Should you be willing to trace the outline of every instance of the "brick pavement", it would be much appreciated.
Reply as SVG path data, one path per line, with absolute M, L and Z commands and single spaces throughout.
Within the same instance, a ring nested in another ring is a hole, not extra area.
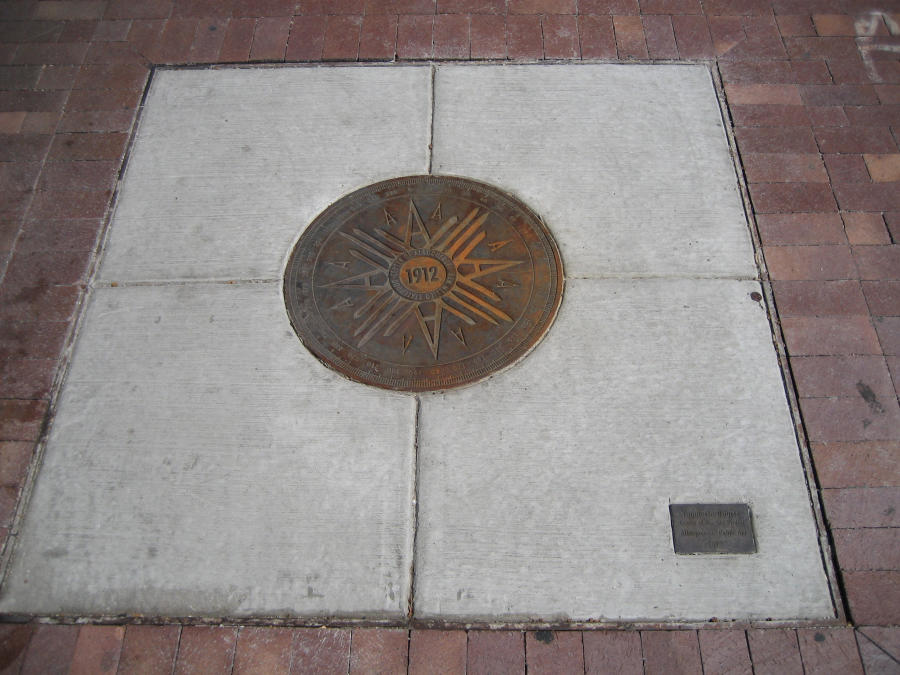
M 486 672 L 591 672 L 752 672 L 891 673 L 900 672 L 900 460 L 900 104 L 900 11 L 895 0 L 209 0 L 6 0 L 0 4 L 0 526 L 6 536 L 42 429 L 60 358 L 91 268 L 97 243 L 150 67 L 162 64 L 443 59 L 710 60 L 721 75 L 789 357 L 850 626 L 846 627 L 617 631 L 435 631 L 396 629 L 304 629 L 246 627 L 0 625 L 0 672 L 347 672 Z

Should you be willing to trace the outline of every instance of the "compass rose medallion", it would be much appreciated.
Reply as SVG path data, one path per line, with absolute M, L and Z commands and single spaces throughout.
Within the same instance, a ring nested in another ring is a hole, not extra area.
M 303 343 L 327 364 L 355 380 L 390 389 L 417 391 L 445 389 L 481 379 L 523 357 L 537 342 L 552 322 L 561 299 L 563 276 L 558 250 L 540 218 L 518 200 L 492 186 L 466 179 L 435 176 L 413 176 L 375 184 L 344 197 L 315 219 L 294 247 L 285 276 L 285 297 L 292 323 Z

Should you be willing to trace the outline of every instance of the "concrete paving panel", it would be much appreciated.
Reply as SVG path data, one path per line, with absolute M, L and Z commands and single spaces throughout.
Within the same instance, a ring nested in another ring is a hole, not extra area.
M 435 85 L 433 172 L 472 177 L 503 187 L 525 201 L 543 217 L 559 241 L 568 277 L 626 276 L 755 277 L 757 273 L 737 181 L 709 69 L 702 66 L 590 65 L 450 66 L 437 68 Z
M 405 617 L 409 584 L 415 403 L 410 396 L 385 393 L 350 383 L 318 363 L 297 340 L 284 311 L 280 283 L 143 286 L 95 289 L 46 450 L 45 458 L 0 603 L 3 612 L 16 612 L 182 616 L 304 615 Z
M 432 123 L 430 65 L 162 71 L 155 74 L 110 230 L 98 287 L 93 290 L 47 443 L 46 454 L 0 598 L 0 611 L 90 614 L 406 617 L 414 537 L 417 543 L 414 604 L 419 617 L 621 619 L 796 618 L 832 615 L 801 463 L 764 308 L 748 296 L 758 287 L 749 234 L 710 75 L 702 66 L 436 66 L 433 171 L 489 181 L 512 192 L 542 215 L 559 243 L 568 280 L 560 317 L 533 355 L 493 379 L 458 391 L 422 396 L 418 435 L 418 533 L 414 532 L 415 399 L 349 382 L 322 366 L 299 342 L 287 319 L 279 279 L 292 244 L 309 221 L 340 196 L 377 180 L 427 171 Z M 760 552 L 747 556 L 675 556 L 669 526 L 670 502 L 748 502 L 752 507 Z
M 729 280 L 571 280 L 556 325 L 526 361 L 480 386 L 422 397 L 419 437 L 419 505 L 414 606 L 419 617 L 657 620 L 727 618 L 819 618 L 833 615 L 803 472 L 764 308 L 749 297 L 757 282 Z M 749 503 L 752 507 L 759 552 L 751 555 L 675 555 L 667 506 L 690 502 Z
M 330 203 L 359 187 L 390 177 L 427 172 L 430 105 L 430 69 L 426 67 L 345 67 L 160 71 L 154 76 L 124 179 L 101 277 L 110 281 L 193 279 L 268 279 L 280 277 L 287 251 L 301 230 Z

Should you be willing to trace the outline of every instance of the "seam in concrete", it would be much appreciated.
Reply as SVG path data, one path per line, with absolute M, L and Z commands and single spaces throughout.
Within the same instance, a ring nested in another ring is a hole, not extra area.
M 141 287 L 162 287 L 208 285 L 234 285 L 283 283 L 284 278 L 270 278 L 226 279 L 211 279 L 207 278 L 187 279 L 121 281 L 111 280 L 95 281 L 90 284 L 90 288 L 118 288 Z
M 620 273 L 585 275 L 574 276 L 570 275 L 566 275 L 566 280 L 622 280 L 626 281 L 631 280 L 701 280 L 745 281 L 760 282 L 756 276 L 736 275 L 710 275 L 688 274 L 677 274 L 671 273 L 655 275 L 653 274 L 635 274 L 624 272 L 626 273 Z
M 418 524 L 419 511 L 418 490 L 419 462 L 419 439 L 421 404 L 421 399 L 419 395 L 415 395 L 413 459 L 412 504 L 411 520 L 412 524 L 411 548 L 410 555 L 408 603 L 407 616 L 408 621 L 413 620 L 415 609 L 415 585 L 417 541 L 419 529 Z
M 427 174 L 432 174 L 433 151 L 434 135 L 435 101 L 436 66 L 433 64 L 430 65 L 429 93 L 429 108 L 428 131 L 429 136 L 427 146 Z

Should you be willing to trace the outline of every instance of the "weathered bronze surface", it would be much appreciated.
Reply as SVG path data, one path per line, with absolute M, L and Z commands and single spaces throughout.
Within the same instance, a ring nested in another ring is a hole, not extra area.
M 755 553 L 757 549 L 749 504 L 728 503 L 726 504 L 670 504 L 670 513 L 675 553 L 684 554 L 710 553 L 729 554 L 744 554 Z
M 399 178 L 371 185 L 342 198 L 319 215 L 303 233 L 291 255 L 285 275 L 284 292 L 291 321 L 302 342 L 326 364 L 353 380 L 389 389 L 412 391 L 442 390 L 477 381 L 520 359 L 535 345 L 553 322 L 563 294 L 563 272 L 558 249 L 540 218 L 520 201 L 490 185 L 462 178 L 425 175 Z

